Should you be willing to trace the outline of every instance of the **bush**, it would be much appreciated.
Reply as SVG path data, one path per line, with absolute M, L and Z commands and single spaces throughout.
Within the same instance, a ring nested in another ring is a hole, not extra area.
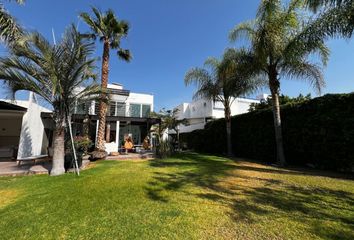
M 330 94 L 301 103 L 283 105 L 281 109 L 282 125 L 285 155 L 288 162 L 293 165 L 304 165 L 311 164 L 319 168 L 337 170 L 351 170 L 354 166 L 354 93 L 350 94 Z M 276 158 L 276 151 L 272 111 L 269 109 L 251 112 L 246 114 L 236 116 L 232 118 L 232 131 L 233 151 L 236 156 L 260 160 L 268 162 L 275 162 Z M 216 154 L 223 154 L 226 150 L 225 123 L 224 119 L 218 119 L 207 124 L 204 130 L 199 130 L 186 134 L 181 134 L 181 142 L 185 143 L 190 148 L 200 152 L 206 152 Z
M 172 144 L 168 141 L 163 141 L 158 145 L 156 147 L 156 151 L 157 157 L 163 159 L 161 158 L 166 158 L 170 156 L 174 153 L 174 148 Z
M 68 169 L 75 168 L 75 164 L 73 154 L 72 152 L 69 152 L 65 154 L 65 158 L 64 165 L 65 170 L 67 171 Z M 82 159 L 83 161 L 82 157 L 83 153 L 81 152 L 77 152 L 77 157 L 78 167 L 80 168 L 82 165 Z
M 84 152 L 84 154 L 87 154 L 88 150 L 93 144 L 93 143 L 89 137 L 87 136 L 75 136 L 74 139 L 74 143 L 77 150 L 80 151 Z

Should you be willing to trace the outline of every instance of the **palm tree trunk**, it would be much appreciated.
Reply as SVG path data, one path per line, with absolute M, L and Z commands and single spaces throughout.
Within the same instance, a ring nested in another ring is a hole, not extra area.
M 177 150 L 179 153 L 180 149 L 180 137 L 179 130 L 176 131 L 177 135 L 177 144 L 178 142 L 177 146 Z
M 226 124 L 226 128 L 227 144 L 227 154 L 230 158 L 233 154 L 232 153 L 232 148 L 231 131 L 231 110 L 228 102 L 226 102 L 225 105 L 225 109 L 224 111 Z
M 106 127 L 106 142 L 109 143 L 110 141 L 110 135 L 111 127 L 110 122 L 107 122 Z
M 101 97 L 99 111 L 99 124 L 98 128 L 97 139 L 96 148 L 101 151 L 104 151 L 105 147 L 104 146 L 104 139 L 106 120 L 107 105 L 105 101 L 106 96 L 105 92 L 101 94 Z M 102 63 L 101 83 L 102 91 L 106 91 L 108 82 L 109 64 L 109 52 L 110 48 L 109 41 L 105 39 L 104 44 Z
M 65 149 L 64 137 L 65 135 L 64 127 L 60 126 L 55 129 L 54 134 L 54 138 L 53 147 L 54 149 L 52 163 L 52 168 L 50 174 L 51 176 L 55 176 L 60 175 L 65 173 L 64 163 Z
M 273 109 L 273 115 L 275 132 L 277 157 L 277 162 L 280 166 L 284 166 L 286 165 L 286 161 L 284 153 L 283 142 L 282 134 L 281 117 L 280 113 L 279 94 L 279 88 L 280 84 L 277 78 L 277 74 L 269 74 L 269 83 L 272 97 Z

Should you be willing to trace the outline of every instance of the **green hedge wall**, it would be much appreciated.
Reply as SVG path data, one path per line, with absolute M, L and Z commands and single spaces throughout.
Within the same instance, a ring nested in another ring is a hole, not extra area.
M 330 94 L 299 104 L 285 105 L 281 107 L 281 112 L 283 132 L 285 155 L 288 162 L 293 165 L 302 165 L 311 164 L 319 168 L 337 170 L 351 170 L 354 166 L 354 93 L 350 94 Z M 236 156 L 260 160 L 268 162 L 275 162 L 276 157 L 275 140 L 273 124 L 273 115 L 271 110 L 262 110 L 232 117 L 232 131 L 233 151 Z M 196 151 L 217 154 L 224 154 L 226 151 L 226 137 L 225 123 L 224 119 L 219 119 L 208 123 L 204 130 L 198 130 L 185 134 L 181 134 L 181 142 Z

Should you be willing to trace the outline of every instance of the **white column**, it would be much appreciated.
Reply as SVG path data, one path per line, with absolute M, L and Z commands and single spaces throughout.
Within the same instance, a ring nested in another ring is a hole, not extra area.
M 92 100 L 90 105 L 89 114 L 91 115 L 95 115 L 96 114 L 95 111 L 95 102 L 96 101 Z
M 129 111 L 130 107 L 130 103 L 126 103 L 125 108 L 125 115 L 126 117 L 130 117 L 130 112 Z
M 116 140 L 117 152 L 119 148 L 119 142 L 120 138 L 119 140 L 120 128 L 120 121 L 116 121 Z
M 98 133 L 99 120 L 97 120 L 96 124 L 96 128 L 95 141 L 95 146 L 97 146 L 97 139 L 98 135 L 97 137 Z

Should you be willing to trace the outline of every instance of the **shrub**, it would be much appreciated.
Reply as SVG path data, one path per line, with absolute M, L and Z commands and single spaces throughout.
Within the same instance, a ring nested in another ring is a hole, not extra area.
M 281 107 L 282 125 L 285 155 L 288 162 L 293 165 L 302 165 L 311 164 L 319 168 L 338 170 L 351 170 L 354 166 L 354 93 L 350 94 L 330 94 L 300 103 L 288 104 Z M 264 109 L 236 116 L 232 118 L 232 131 L 233 151 L 236 156 L 260 160 L 268 162 L 275 162 L 276 156 L 275 140 L 273 122 L 273 115 L 271 109 Z M 181 142 L 185 143 L 188 147 L 196 151 L 217 154 L 222 154 L 226 151 L 225 124 L 224 118 L 210 122 L 206 125 L 204 130 L 199 130 L 186 134 L 181 134 Z
M 174 153 L 174 148 L 172 144 L 169 141 L 165 140 L 167 141 L 163 141 L 158 145 L 156 147 L 156 153 L 158 158 L 166 158 L 170 156 Z

